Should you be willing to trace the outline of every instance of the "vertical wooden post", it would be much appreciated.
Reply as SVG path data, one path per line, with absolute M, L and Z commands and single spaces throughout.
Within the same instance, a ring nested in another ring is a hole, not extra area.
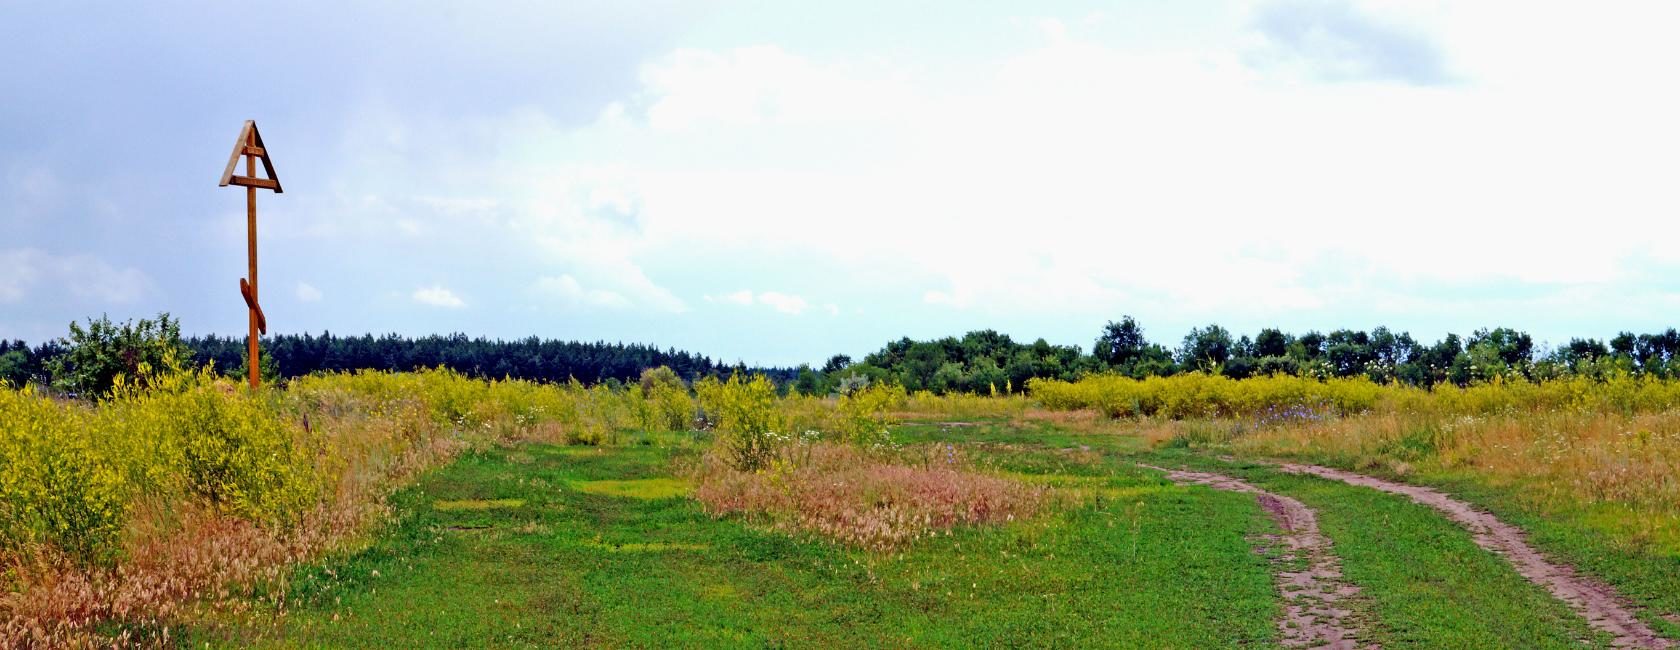
M 249 312 L 248 365 L 248 383 L 253 390 L 260 386 L 260 336 L 267 331 L 266 318 L 258 300 L 256 190 L 260 188 L 282 193 L 282 189 L 266 147 L 254 121 L 246 121 L 222 174 L 220 186 L 239 185 L 247 188 L 248 277 L 239 279 L 239 287 Z M 241 158 L 245 161 L 245 176 L 235 175 Z M 257 176 L 258 161 L 267 173 L 267 178 Z
M 257 247 L 256 238 L 256 187 L 247 186 L 248 248 L 248 273 L 251 303 L 258 304 Z M 252 389 L 258 388 L 260 383 L 260 363 L 258 315 L 255 309 L 250 309 L 249 315 L 248 368 L 248 382 Z M 256 155 L 246 153 L 246 176 L 255 177 Z M 256 147 L 254 132 L 247 138 L 246 147 Z

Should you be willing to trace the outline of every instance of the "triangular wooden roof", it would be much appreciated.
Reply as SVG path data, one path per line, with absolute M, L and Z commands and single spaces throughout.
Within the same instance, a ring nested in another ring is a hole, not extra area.
M 270 189 L 277 193 L 282 193 L 282 188 L 254 120 L 246 120 L 220 181 L 220 186 L 237 185 L 260 188 Z M 245 155 L 253 155 L 259 158 L 268 178 L 257 178 L 235 175 L 236 167 Z

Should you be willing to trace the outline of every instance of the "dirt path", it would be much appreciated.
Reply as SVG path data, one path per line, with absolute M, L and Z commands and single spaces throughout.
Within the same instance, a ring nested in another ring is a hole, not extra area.
M 1543 587 L 1588 620 L 1590 626 L 1613 634 L 1615 646 L 1659 649 L 1676 647 L 1675 642 L 1662 637 L 1635 616 L 1626 602 L 1607 585 L 1582 576 L 1571 567 L 1550 562 L 1526 542 L 1521 530 L 1438 490 L 1387 481 L 1350 472 L 1317 466 L 1284 463 L 1279 466 L 1285 472 L 1311 475 L 1408 497 L 1415 502 L 1432 507 L 1469 530 L 1478 545 L 1506 558 L 1522 576 Z
M 1305 561 L 1301 570 L 1285 570 L 1277 572 L 1276 581 L 1285 601 L 1285 614 L 1278 624 L 1284 646 L 1348 650 L 1360 647 L 1350 611 L 1336 606 L 1337 602 L 1358 593 L 1359 588 L 1343 580 L 1339 561 L 1332 549 L 1332 542 L 1319 531 L 1315 513 L 1298 500 L 1268 492 L 1237 479 L 1215 474 L 1178 470 L 1142 465 L 1147 468 L 1165 472 L 1173 482 L 1204 485 L 1221 490 L 1253 494 L 1282 530 L 1283 562 Z

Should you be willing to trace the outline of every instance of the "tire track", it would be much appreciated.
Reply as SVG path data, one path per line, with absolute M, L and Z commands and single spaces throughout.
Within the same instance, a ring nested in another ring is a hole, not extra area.
M 1471 532 L 1476 544 L 1507 559 L 1522 576 L 1545 589 L 1586 619 L 1591 626 L 1611 634 L 1617 647 L 1665 649 L 1677 647 L 1675 642 L 1659 635 L 1635 615 L 1632 606 L 1608 585 L 1580 575 L 1573 567 L 1551 562 L 1526 542 L 1524 531 L 1439 490 L 1388 481 L 1350 472 L 1318 466 L 1284 463 L 1278 466 L 1283 472 L 1310 475 L 1408 497 L 1414 502 L 1434 508 Z
M 1354 626 L 1350 610 L 1337 607 L 1337 602 L 1357 594 L 1360 589 L 1343 578 L 1339 561 L 1332 549 L 1332 542 L 1319 531 L 1315 512 L 1296 499 L 1268 492 L 1238 479 L 1221 475 L 1140 465 L 1146 468 L 1164 472 L 1176 483 L 1203 485 L 1221 490 L 1252 494 L 1284 533 L 1273 541 L 1282 542 L 1284 554 L 1280 561 L 1304 560 L 1305 566 L 1299 570 L 1279 570 L 1274 578 L 1284 598 L 1285 613 L 1277 623 L 1283 646 L 1351 650 L 1359 647 L 1359 630 Z M 1378 648 L 1374 643 L 1363 647 Z

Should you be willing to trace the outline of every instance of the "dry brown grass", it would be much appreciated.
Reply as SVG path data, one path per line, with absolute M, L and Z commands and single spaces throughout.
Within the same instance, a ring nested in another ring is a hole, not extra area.
M 751 472 L 738 471 L 716 456 L 705 459 L 697 470 L 695 496 L 714 516 L 740 514 L 767 522 L 779 528 L 813 533 L 848 545 L 879 550 L 890 549 L 961 526 L 996 524 L 1032 516 L 1047 500 L 1047 489 L 973 471 L 953 447 L 928 447 L 889 456 L 844 445 L 794 443 L 783 448 L 767 469 Z
M 1497 484 L 1529 486 L 1539 490 L 1538 497 L 1588 504 L 1619 504 L 1650 513 L 1675 516 L 1680 510 L 1680 412 L 1632 415 L 1597 413 L 1545 412 L 1535 414 L 1449 417 L 1400 413 L 1370 415 L 1290 426 L 1263 428 L 1234 437 L 1230 442 L 1233 449 L 1255 454 L 1326 457 L 1351 467 L 1383 467 L 1399 475 L 1417 471 L 1470 472 Z
M 1138 421 L 1112 418 L 1093 410 L 1073 411 L 1053 411 L 1041 409 L 1027 409 L 1011 417 L 1011 424 L 1016 427 L 1023 428 L 1043 426 L 1047 425 L 1061 430 L 1084 434 L 1134 434 L 1138 428 Z
M 911 395 L 890 417 L 896 421 L 918 421 L 937 420 L 970 421 L 984 419 L 1002 419 L 1018 417 L 1032 409 L 1032 401 L 1024 394 L 1002 394 L 995 396 L 964 394 L 934 395 L 926 391 L 920 391 Z
M 1018 424 L 1051 424 L 1064 430 L 1137 436 L 1153 446 L 1190 446 L 1254 457 L 1298 459 L 1400 477 L 1420 474 L 1438 478 L 1468 479 L 1487 486 L 1507 490 L 1545 514 L 1571 512 L 1589 526 L 1636 545 L 1680 554 L 1680 411 L 1609 410 L 1582 406 L 1571 408 L 1504 408 L 1482 413 L 1465 413 L 1471 409 L 1424 404 L 1340 416 L 1308 411 L 1253 417 L 1185 419 L 1147 418 L 1112 419 L 1097 411 L 1027 411 L 1014 420 Z M 1496 386 L 1474 389 L 1497 396 Z

